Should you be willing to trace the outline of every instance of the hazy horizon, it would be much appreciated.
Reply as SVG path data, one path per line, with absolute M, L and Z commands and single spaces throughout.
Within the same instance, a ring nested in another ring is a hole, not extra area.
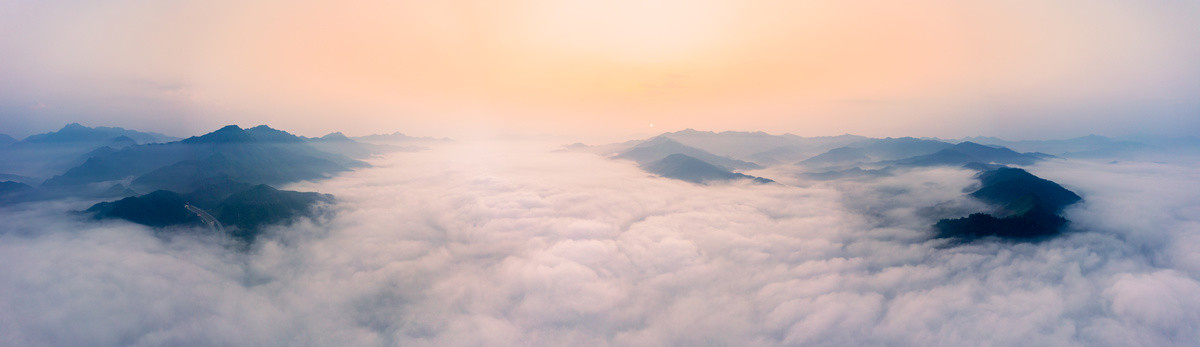
M 977 135 L 1021 139 L 1069 138 L 1091 134 L 1179 136 L 1200 133 L 1200 28 L 1200 4 L 1192 2 L 1084 1 L 969 3 L 941 0 L 896 3 L 873 1 L 864 3 L 691 1 L 511 2 L 503 4 L 463 0 L 444 2 L 369 2 L 346 6 L 338 1 L 288 2 L 182 1 L 154 5 L 11 0 L 0 5 L 0 80 L 0 128 L 16 136 L 45 132 L 69 122 L 129 127 L 175 135 L 197 133 L 227 124 L 267 124 L 311 137 L 331 129 L 353 134 L 398 131 L 426 136 L 487 137 L 496 134 L 550 134 L 585 137 L 614 137 L 685 129 L 755 131 L 813 136 L 849 133 L 872 137 L 903 136 L 952 138 Z
M 22 135 L 11 133 L 0 133 L 11 136 L 20 141 L 29 136 L 55 132 L 70 124 L 79 124 L 88 128 L 105 127 L 112 127 L 138 131 L 158 133 L 169 136 L 184 138 L 203 135 L 225 126 L 234 125 L 245 128 L 263 125 L 300 136 L 313 138 L 335 133 L 341 133 L 349 137 L 360 137 L 372 135 L 385 135 L 397 133 L 419 138 L 443 138 L 455 140 L 477 141 L 534 140 L 569 141 L 591 144 L 601 144 L 609 142 L 619 142 L 644 139 L 662 134 L 689 131 L 716 133 L 761 133 L 774 136 L 787 135 L 794 135 L 808 138 L 812 137 L 861 136 L 869 138 L 896 138 L 911 137 L 923 139 L 952 140 L 961 140 L 978 137 L 990 137 L 1010 141 L 1043 141 L 1066 140 L 1092 136 L 1098 136 L 1121 140 L 1134 140 L 1158 137 L 1165 139 L 1184 139 L 1197 137 L 1197 135 L 1183 134 L 1179 136 L 1169 136 L 1163 137 L 1148 133 L 1131 133 L 1118 136 L 1093 133 L 1070 137 L 1035 137 L 1019 138 L 984 135 L 966 135 L 951 137 L 921 136 L 898 134 L 894 135 L 870 136 L 854 133 L 846 133 L 815 135 L 800 135 L 787 132 L 776 132 L 761 130 L 716 130 L 689 128 L 688 127 L 670 130 L 651 127 L 649 131 L 594 136 L 545 133 L 498 132 L 482 134 L 478 133 L 473 134 L 459 133 L 462 137 L 453 137 L 436 134 L 424 134 L 408 132 L 401 129 L 395 130 L 378 130 L 374 132 L 353 133 L 336 129 L 329 129 L 324 132 L 302 133 L 263 123 L 254 124 L 250 123 L 233 123 L 217 126 L 210 129 L 185 134 L 175 133 L 165 133 L 148 129 L 109 124 L 87 124 L 79 122 L 69 122 L 57 127 L 52 127 L 48 130 Z
M 0 0 L 0 135 L 0 189 L 0 346 L 1194 346 L 1200 337 L 1200 1 L 1069 0 L 955 1 L 630 0 L 258 1 L 219 0 L 126 1 Z

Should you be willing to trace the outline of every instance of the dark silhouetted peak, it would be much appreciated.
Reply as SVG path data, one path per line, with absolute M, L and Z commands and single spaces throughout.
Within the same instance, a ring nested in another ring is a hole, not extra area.
M 981 188 L 970 195 L 993 204 L 1006 204 L 1028 195 L 1034 196 L 1056 213 L 1065 207 L 1081 200 L 1079 196 L 1054 182 L 1037 177 L 1022 169 L 1006 167 L 984 172 L 978 176 L 982 184 Z
M 964 218 L 940 220 L 935 226 L 939 237 L 954 238 L 970 240 L 986 237 L 998 237 L 1002 239 L 1023 240 L 1035 240 L 1058 236 L 1069 221 L 1058 215 L 1064 207 L 1082 200 L 1079 196 L 1054 182 L 1037 177 L 1022 169 L 1002 167 L 980 173 L 977 177 L 982 184 L 981 188 L 969 195 L 998 206 L 994 214 L 976 213 Z
M 300 216 L 313 216 L 314 212 L 313 206 L 319 202 L 333 202 L 333 196 L 326 194 L 278 190 L 267 185 L 258 185 L 244 191 L 231 195 L 214 209 L 213 213 L 224 225 L 235 227 L 230 236 L 251 242 L 256 238 L 262 226 L 289 221 Z
M 1009 202 L 997 211 L 998 217 L 1017 216 L 1033 212 L 1056 214 L 1059 209 L 1055 206 L 1044 201 L 1036 194 L 1030 193 Z
M 181 142 L 193 144 L 206 143 L 240 143 L 253 141 L 253 138 L 243 129 L 236 125 L 228 125 L 210 133 L 203 135 L 182 140 Z
M 301 216 L 313 216 L 315 203 L 324 202 L 333 202 L 333 196 L 325 194 L 279 190 L 267 185 L 250 185 L 228 180 L 214 180 L 202 189 L 189 194 L 181 194 L 165 190 L 160 190 L 140 196 L 126 198 L 115 201 L 98 203 L 86 210 L 97 219 L 118 218 L 145 225 L 156 227 L 179 226 L 201 226 L 201 217 L 187 209 L 188 205 L 206 210 L 223 225 L 230 227 L 229 236 L 252 243 L 263 226 L 288 221 Z
M 1034 210 L 1029 213 L 1001 218 L 983 213 L 976 213 L 963 218 L 953 219 L 943 219 L 935 224 L 939 238 L 952 238 L 969 241 L 986 237 L 995 237 L 1006 240 L 1033 241 L 1049 238 L 1058 235 L 1069 221 L 1057 215 Z
M 95 219 L 120 218 L 136 223 L 156 227 L 162 227 L 174 225 L 197 225 L 201 222 L 200 218 L 186 209 L 187 201 L 181 194 L 164 190 L 159 190 L 148 194 L 136 197 L 129 197 L 112 202 L 104 202 L 96 204 L 85 211 L 94 214 Z
M 235 125 L 229 125 L 211 133 L 196 137 L 190 138 L 183 141 L 186 143 L 230 143 L 253 142 L 301 142 L 304 140 L 299 137 L 283 131 L 271 128 L 265 125 L 262 125 L 247 129 L 243 129 Z
M 16 142 L 18 141 L 14 138 L 6 134 L 0 134 L 0 147 L 6 146 Z

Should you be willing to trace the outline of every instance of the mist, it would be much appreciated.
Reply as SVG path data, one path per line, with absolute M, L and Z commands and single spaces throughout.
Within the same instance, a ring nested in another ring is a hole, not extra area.
M 815 181 L 772 168 L 758 173 L 781 183 L 700 185 L 649 175 L 632 163 L 585 153 L 556 151 L 557 144 L 512 141 L 501 143 L 461 142 L 421 152 L 394 153 L 370 160 L 372 166 L 326 180 L 288 185 L 280 189 L 328 192 L 337 197 L 332 214 L 269 228 L 247 252 L 228 245 L 229 240 L 183 229 L 157 230 L 117 220 L 95 221 L 69 212 L 87 207 L 92 201 L 62 200 L 0 207 L 0 311 L 0 341 L 7 345 L 821 345 L 901 344 L 906 345 L 1187 345 L 1200 338 L 1200 255 L 1200 179 L 1195 160 L 1165 163 L 1052 160 L 1029 169 L 1086 197 L 1064 212 L 1072 222 L 1064 236 L 1037 243 L 985 241 L 953 246 L 934 238 L 930 226 L 940 217 L 985 208 L 962 194 L 973 182 L 971 170 L 917 167 L 887 177 Z

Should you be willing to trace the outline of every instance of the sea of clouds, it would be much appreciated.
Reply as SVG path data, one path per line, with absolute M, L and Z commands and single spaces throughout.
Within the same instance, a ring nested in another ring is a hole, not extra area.
M 959 246 L 930 238 L 935 220 L 987 209 L 963 194 L 974 182 L 971 171 L 947 168 L 909 170 L 890 177 L 811 182 L 787 167 L 753 172 L 783 183 L 702 185 L 655 177 L 626 162 L 529 143 L 460 143 L 417 153 L 398 153 L 373 160 L 375 167 L 282 188 L 335 194 L 330 215 L 273 229 L 248 251 L 230 246 L 227 240 L 180 231 L 162 232 L 120 221 L 94 221 L 68 212 L 88 207 L 88 201 L 59 201 L 0 208 L 0 345 L 864 345 L 1188 345 L 1200 340 L 1200 168 L 1196 161 L 1156 163 L 1052 160 L 1029 170 L 1064 185 L 1086 199 L 1067 210 L 1071 233 L 1043 243 L 978 242 Z

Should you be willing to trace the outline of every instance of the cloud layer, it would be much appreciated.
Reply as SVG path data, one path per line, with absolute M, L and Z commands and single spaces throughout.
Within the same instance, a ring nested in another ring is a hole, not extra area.
M 945 345 L 991 343 L 1001 345 L 1182 345 L 1200 338 L 1200 255 L 1200 182 L 1196 164 L 1048 162 L 1030 170 L 1085 195 L 1085 203 L 1067 210 L 1073 233 L 1041 244 L 976 243 L 952 248 L 928 239 L 936 215 L 984 208 L 962 197 L 972 172 L 953 169 L 918 170 L 880 179 L 824 182 L 806 181 L 777 172 L 781 185 L 698 185 L 649 176 L 631 164 L 579 153 L 550 152 L 535 144 L 464 144 L 418 153 L 399 153 L 376 161 L 375 166 L 326 181 L 285 187 L 336 194 L 335 216 L 277 228 L 249 253 L 222 246 L 223 240 L 154 231 L 124 222 L 96 222 L 63 215 L 87 202 L 58 202 L 1 209 L 0 260 L 0 340 L 16 345 L 150 345 L 173 344 L 308 345 L 689 345 L 878 344 Z

